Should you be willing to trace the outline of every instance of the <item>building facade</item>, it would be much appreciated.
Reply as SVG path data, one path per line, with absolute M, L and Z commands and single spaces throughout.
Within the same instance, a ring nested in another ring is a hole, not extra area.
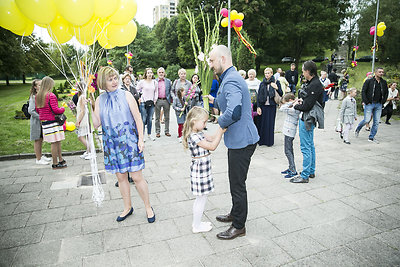
M 165 0 L 160 4 L 153 8 L 153 25 L 155 25 L 163 18 L 170 18 L 176 15 L 177 15 L 177 10 L 178 0 Z

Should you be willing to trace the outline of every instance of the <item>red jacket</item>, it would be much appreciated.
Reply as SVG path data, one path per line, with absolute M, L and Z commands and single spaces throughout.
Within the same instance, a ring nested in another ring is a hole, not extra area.
M 56 114 L 60 114 L 64 113 L 65 109 L 63 107 L 59 108 L 58 106 L 58 102 L 57 98 L 54 93 L 49 93 L 46 95 L 45 106 L 41 108 L 37 108 L 37 102 L 36 104 L 36 110 L 38 113 L 41 121 L 54 121 L 55 119 L 54 113 Z M 50 107 L 49 105 L 50 102 Z M 51 110 L 50 108 L 51 105 Z M 36 100 L 37 101 L 37 97 Z

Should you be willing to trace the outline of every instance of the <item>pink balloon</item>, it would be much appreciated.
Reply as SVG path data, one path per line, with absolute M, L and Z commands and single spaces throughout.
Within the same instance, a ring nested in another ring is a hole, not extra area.
M 228 17 L 229 13 L 228 9 L 224 8 L 220 10 L 222 11 L 220 12 L 223 17 Z
M 239 28 L 240 27 L 243 25 L 243 21 L 239 19 L 235 19 L 233 23 L 235 26 Z
M 375 33 L 375 28 L 373 25 L 370 29 L 370 35 L 374 35 Z

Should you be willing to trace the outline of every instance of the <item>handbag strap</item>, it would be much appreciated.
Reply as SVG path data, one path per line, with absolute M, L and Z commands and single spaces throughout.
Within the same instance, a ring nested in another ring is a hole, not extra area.
M 56 115 L 52 109 L 52 108 L 50 104 L 50 98 L 48 102 L 50 109 L 54 115 Z

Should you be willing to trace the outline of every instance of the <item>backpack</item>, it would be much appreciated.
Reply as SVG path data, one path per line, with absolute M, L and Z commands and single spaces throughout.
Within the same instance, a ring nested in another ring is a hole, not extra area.
M 28 111 L 29 104 L 29 100 L 24 104 L 23 105 L 21 109 L 24 114 L 26 118 L 30 119 L 31 116 Z

